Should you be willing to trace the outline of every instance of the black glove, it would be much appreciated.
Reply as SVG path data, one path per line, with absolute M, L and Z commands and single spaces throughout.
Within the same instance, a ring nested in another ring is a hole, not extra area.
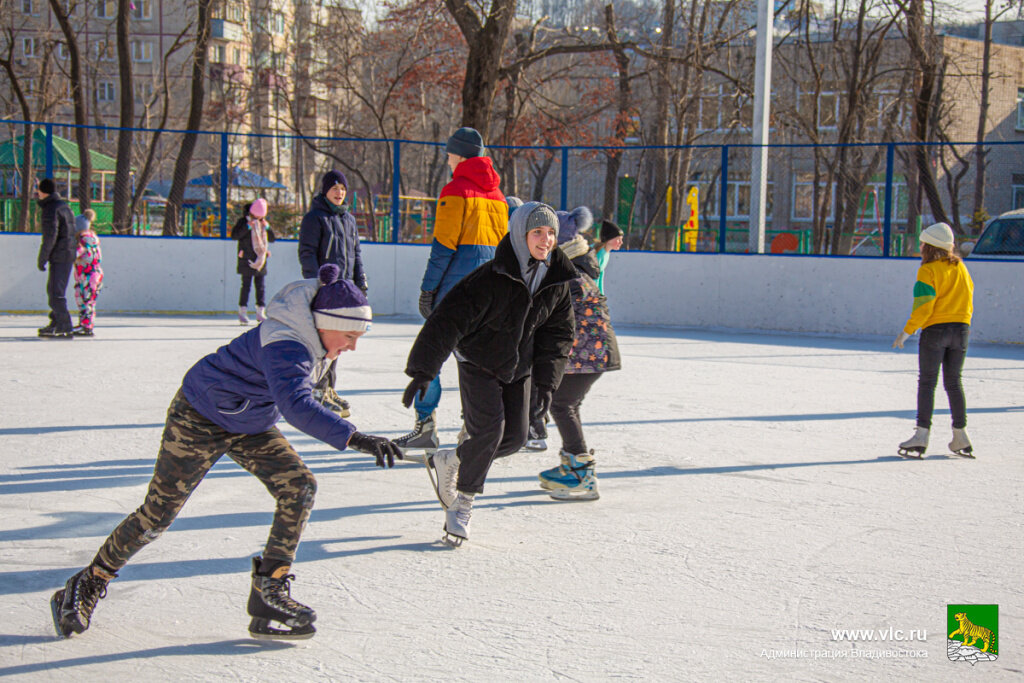
M 421 316 L 425 319 L 429 317 L 432 311 L 434 303 L 434 299 L 436 294 L 436 290 L 434 291 L 421 291 L 418 305 Z
M 402 401 L 403 405 L 407 408 L 411 406 L 415 397 L 418 393 L 420 400 L 424 398 L 428 387 L 433 378 L 424 375 L 416 374 L 403 393 Z
M 38 269 L 43 272 L 47 271 L 46 270 L 46 262 L 41 260 L 38 264 Z
M 536 417 L 540 420 L 544 420 L 544 415 L 548 413 L 552 400 L 553 391 L 550 387 L 538 386 L 537 389 Z
M 403 455 L 399 447 L 384 437 L 363 434 L 359 432 L 354 432 L 349 439 L 348 446 L 358 451 L 375 456 L 376 466 L 385 467 L 385 459 L 387 468 L 393 467 L 395 458 L 402 460 Z

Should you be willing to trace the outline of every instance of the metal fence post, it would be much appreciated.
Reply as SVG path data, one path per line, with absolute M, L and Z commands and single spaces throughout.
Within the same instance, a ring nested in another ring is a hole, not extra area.
M 723 145 L 721 153 L 721 171 L 720 194 L 719 242 L 718 249 L 719 253 L 726 253 L 727 231 L 726 217 L 727 211 L 728 166 L 729 145 Z
M 885 214 L 883 226 L 883 257 L 890 257 L 891 253 L 891 223 L 894 201 L 893 203 L 894 167 L 894 144 L 890 142 L 887 146 L 886 155 L 885 202 L 884 207 Z
M 568 171 L 569 149 L 566 147 L 561 147 L 561 190 L 560 203 L 562 211 L 569 211 L 568 202 Z
M 394 145 L 393 160 L 393 171 L 391 201 L 391 220 L 392 234 L 391 241 L 396 244 L 399 242 L 401 213 L 400 210 L 400 176 L 401 154 L 401 142 L 396 140 Z
M 53 134 L 53 124 L 47 123 L 45 127 L 45 168 L 46 178 L 54 178 L 54 157 Z M 32 141 L 29 139 L 29 145 L 32 146 Z M 68 188 L 68 193 L 70 196 L 70 188 Z
M 220 239 L 227 239 L 227 212 L 228 186 L 230 182 L 230 178 L 228 174 L 228 139 L 226 131 L 221 133 L 220 156 L 220 168 L 221 176 L 219 205 L 220 203 Z

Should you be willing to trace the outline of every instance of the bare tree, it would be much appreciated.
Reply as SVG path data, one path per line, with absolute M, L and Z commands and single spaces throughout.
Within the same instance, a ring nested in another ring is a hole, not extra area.
M 28 228 L 28 222 L 29 212 L 24 209 L 30 206 L 32 190 L 32 159 L 33 131 L 31 109 L 26 92 L 14 67 L 14 54 L 16 41 L 14 28 L 9 26 L 4 31 L 6 42 L 6 49 L 0 57 L 0 66 L 7 76 L 16 99 L 20 108 L 22 120 L 26 122 L 23 128 L 23 148 L 21 172 L 21 188 L 20 192 L 22 209 L 19 213 L 17 228 L 18 232 L 26 232 Z
M 131 7 L 129 7 L 130 0 L 118 0 L 118 8 L 116 22 L 116 35 L 119 81 L 119 122 L 112 216 L 112 231 L 117 234 L 126 234 L 131 232 L 132 223 L 131 206 L 131 171 L 134 116 L 134 98 L 131 57 L 130 30 Z
M 64 37 L 64 43 L 70 63 L 70 87 L 74 110 L 75 136 L 79 154 L 79 176 L 77 193 L 80 211 L 87 209 L 91 203 L 91 188 L 92 178 L 91 155 L 88 135 L 85 84 L 83 76 L 81 51 L 76 34 L 68 17 L 77 10 L 78 2 L 65 3 L 60 0 L 49 0 L 49 4 Z

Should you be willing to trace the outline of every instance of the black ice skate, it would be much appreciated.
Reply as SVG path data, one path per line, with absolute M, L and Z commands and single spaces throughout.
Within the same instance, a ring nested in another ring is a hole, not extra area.
M 54 626 L 58 637 L 67 638 L 73 633 L 80 634 L 89 628 L 92 613 L 98 600 L 106 596 L 107 582 L 117 576 L 90 565 L 67 580 L 65 587 L 55 592 L 51 599 L 51 610 Z
M 398 438 L 394 439 L 393 443 L 403 451 L 403 460 L 411 462 L 424 462 L 426 458 L 438 451 L 439 443 L 436 428 L 435 413 L 431 413 L 427 418 L 417 420 L 412 431 Z M 410 452 L 423 450 L 423 455 Z
M 290 582 L 295 576 L 287 573 L 291 567 L 285 566 L 279 568 L 270 576 L 258 574 L 262 558 L 258 556 L 253 559 L 252 585 L 247 610 L 252 619 L 249 626 L 250 635 L 257 639 L 281 639 L 294 640 L 311 638 L 316 632 L 312 624 L 317 619 L 314 610 L 290 598 Z M 271 622 L 277 622 L 290 628 L 284 629 L 274 627 Z

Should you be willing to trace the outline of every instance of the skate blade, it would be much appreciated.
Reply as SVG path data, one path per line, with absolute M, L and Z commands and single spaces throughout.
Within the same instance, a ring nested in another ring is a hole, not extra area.
M 914 448 L 909 449 L 901 448 L 898 449 L 898 453 L 901 457 L 917 459 L 923 459 L 924 453 L 924 449 Z
M 443 510 L 447 511 L 448 507 L 443 500 L 440 492 L 435 470 L 431 465 L 428 458 L 424 456 L 423 463 L 426 468 L 435 494 Z
M 71 635 L 72 629 L 66 629 L 61 623 L 61 606 L 64 596 L 64 590 L 62 589 L 55 592 L 50 601 L 52 619 L 57 638 L 66 639 Z
M 588 490 L 578 491 L 566 489 L 558 489 L 548 491 L 550 497 L 555 500 L 564 501 L 586 501 L 597 500 L 600 496 L 598 490 Z
M 467 539 L 457 536 L 445 531 L 441 541 L 450 548 L 460 548 Z
M 303 640 L 311 638 L 317 632 L 312 623 L 297 627 L 285 629 L 276 628 L 270 624 L 274 623 L 268 619 L 254 617 L 251 621 L 249 627 L 250 636 L 254 639 L 259 640 Z
M 972 449 L 963 449 L 959 451 L 953 451 L 953 454 L 957 456 L 972 459 L 977 459 L 973 453 Z

